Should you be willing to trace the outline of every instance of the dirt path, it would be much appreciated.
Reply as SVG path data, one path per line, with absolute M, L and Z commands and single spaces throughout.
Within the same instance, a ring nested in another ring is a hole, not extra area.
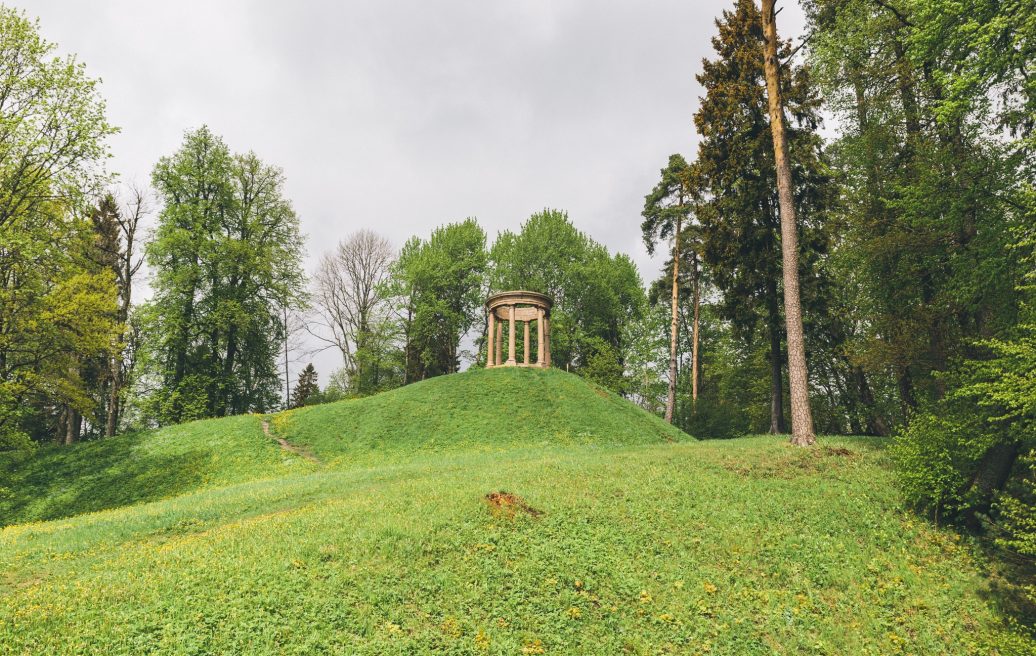
M 265 435 L 276 441 L 283 449 L 300 456 L 315 463 L 322 463 L 317 457 L 304 448 L 290 443 L 285 439 L 273 434 L 271 430 L 269 421 L 263 418 L 262 423 L 262 429 Z

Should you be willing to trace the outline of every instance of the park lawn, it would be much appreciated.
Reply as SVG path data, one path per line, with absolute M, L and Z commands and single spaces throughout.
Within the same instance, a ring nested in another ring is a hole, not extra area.
M 254 469 L 232 458 L 228 477 L 255 476 L 221 483 L 213 473 L 181 494 L 51 521 L 15 524 L 0 530 L 0 654 L 623 654 L 1028 654 L 1036 642 L 1008 623 L 997 599 L 1007 583 L 973 545 L 904 511 L 880 441 L 860 438 L 822 439 L 819 448 L 804 451 L 771 437 L 699 442 L 680 437 L 654 418 L 563 372 L 489 372 L 431 380 L 375 399 L 310 408 L 273 419 L 274 431 L 304 448 L 313 459 L 284 450 L 262 433 L 259 417 L 233 419 L 238 435 L 219 422 L 197 422 L 184 429 L 254 447 Z M 528 401 L 547 405 L 539 415 L 522 406 Z M 202 436 L 184 436 L 194 449 L 207 442 Z M 630 433 L 621 432 L 622 413 L 629 413 Z M 578 406 L 579 417 L 566 416 L 564 405 Z M 492 398 L 491 412 L 476 412 Z

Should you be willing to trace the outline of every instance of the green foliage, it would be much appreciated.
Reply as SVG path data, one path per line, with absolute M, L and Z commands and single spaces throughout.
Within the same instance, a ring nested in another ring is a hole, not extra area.
M 938 373 L 947 371 L 956 359 L 970 356 L 968 343 L 1008 331 L 1017 319 L 1019 297 L 1016 289 L 1024 269 L 1013 248 L 1015 230 L 1033 216 L 1023 193 L 1033 163 L 1000 130 L 1009 120 L 990 111 L 998 96 L 1016 109 L 1026 65 L 1024 53 L 1033 46 L 1017 42 L 1018 50 L 1007 44 L 1031 28 L 1034 12 L 1030 3 L 973 2 L 964 16 L 959 3 L 910 1 L 893 4 L 854 0 L 850 2 L 807 2 L 813 33 L 809 57 L 828 104 L 846 127 L 830 150 L 844 190 L 838 282 L 853 294 L 853 307 L 868 321 L 858 324 L 847 352 L 852 362 L 882 387 L 895 386 L 899 403 L 890 419 L 900 422 L 912 408 L 941 397 L 945 390 Z
M 106 352 L 115 341 L 118 330 L 115 320 L 115 292 L 111 272 L 96 271 L 85 257 L 92 236 L 85 222 L 62 215 L 36 213 L 22 216 L 0 227 L 0 241 L 4 245 L 0 260 L 0 275 L 7 283 L 0 286 L 0 324 L 6 328 L 0 335 L 0 450 L 26 445 L 28 439 L 53 439 L 57 430 L 59 406 L 70 407 L 79 412 L 92 413 L 94 406 L 78 365 L 85 359 Z
M 276 361 L 283 338 L 282 308 L 300 307 L 303 299 L 302 244 L 298 220 L 288 200 L 283 197 L 284 176 L 280 170 L 263 164 L 253 153 L 233 156 L 220 138 L 205 127 L 187 134 L 180 151 L 157 162 L 152 179 L 164 203 L 154 240 L 147 245 L 148 262 L 154 272 L 154 294 L 144 330 L 146 363 L 159 386 L 151 398 L 158 422 L 169 423 L 199 416 L 216 416 L 270 408 L 277 403 L 280 386 Z
M 91 264 L 92 236 L 89 224 L 80 217 L 88 196 L 106 178 L 101 163 L 107 154 L 106 137 L 116 131 L 105 121 L 104 105 L 97 92 L 97 81 L 86 76 L 84 66 L 71 57 L 54 57 L 55 45 L 40 38 L 38 25 L 13 8 L 0 7 L 0 245 L 0 451 L 29 448 L 32 440 L 54 439 L 63 417 L 77 412 L 92 415 L 94 408 L 79 364 L 110 349 L 117 331 L 114 319 L 114 287 L 111 275 Z
M 1023 474 L 1018 477 L 1017 489 L 1001 497 L 997 509 L 1001 523 L 1005 533 L 998 541 L 1000 545 L 1032 561 L 1036 558 L 1036 449 L 1029 451 L 1020 463 Z M 1036 581 L 1030 581 L 1025 587 L 1025 592 L 1031 604 L 1036 605 Z
M 475 324 L 484 298 L 484 279 L 487 262 L 486 235 L 475 219 L 470 218 L 462 222 L 450 224 L 436 229 L 427 241 L 414 237 L 404 245 L 393 267 L 388 294 L 395 298 L 404 338 L 404 383 L 459 371 L 462 339 Z
M 40 37 L 38 23 L 27 19 L 24 12 L 0 5 L 0 96 L 3 100 L 0 115 L 0 228 L 25 217 L 54 213 L 55 200 L 64 212 L 85 205 L 84 196 L 96 190 L 105 177 L 101 163 L 108 154 L 106 137 L 118 131 L 107 122 L 104 103 L 97 90 L 98 81 L 86 76 L 85 66 L 72 56 L 55 57 L 56 46 Z
M 994 490 L 979 489 L 975 484 L 985 457 L 995 447 L 1002 445 L 1015 449 L 1033 444 L 1036 429 L 1036 326 L 1024 326 L 1016 340 L 990 340 L 983 343 L 990 351 L 990 358 L 963 361 L 950 380 L 952 391 L 930 412 L 917 414 L 895 442 L 893 453 L 899 467 L 902 484 L 909 499 L 934 512 L 946 514 L 988 507 L 988 494 Z
M 937 518 L 941 515 L 956 514 L 967 507 L 968 482 L 973 475 L 982 457 L 995 438 L 982 429 L 981 422 L 971 417 L 931 412 L 915 414 L 909 425 L 898 435 L 890 452 L 900 472 L 899 482 L 909 500 L 928 510 Z

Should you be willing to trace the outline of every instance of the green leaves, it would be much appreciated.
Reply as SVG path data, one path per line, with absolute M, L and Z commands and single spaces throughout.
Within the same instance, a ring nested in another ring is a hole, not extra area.
M 187 134 L 182 149 L 156 163 L 152 180 L 164 203 L 154 239 L 147 246 L 148 261 L 154 272 L 151 322 L 145 345 L 151 375 L 162 381 L 153 401 L 162 422 L 267 409 L 276 404 L 280 392 L 275 359 L 283 336 L 281 308 L 302 307 L 305 296 L 301 263 L 303 242 L 297 217 L 283 193 L 284 176 L 280 169 L 264 164 L 253 152 L 235 156 L 218 136 L 205 127 Z M 186 380 L 195 381 L 191 390 L 183 387 Z
M 40 38 L 37 24 L 27 19 L 23 13 L 0 5 L 0 164 L 0 226 L 38 212 L 48 204 L 59 203 L 67 210 L 73 208 L 106 179 L 102 164 L 108 153 L 105 138 L 118 131 L 106 121 L 104 103 L 97 91 L 97 81 L 86 76 L 85 67 L 73 57 L 59 58 L 54 56 L 55 45 Z
M 488 258 L 485 233 L 473 217 L 462 222 L 449 224 L 436 229 L 427 241 L 414 237 L 405 244 L 392 270 L 389 293 L 396 299 L 397 312 L 403 325 L 406 377 L 407 382 L 457 371 L 460 363 L 461 339 L 477 322 L 485 293 L 484 282 Z

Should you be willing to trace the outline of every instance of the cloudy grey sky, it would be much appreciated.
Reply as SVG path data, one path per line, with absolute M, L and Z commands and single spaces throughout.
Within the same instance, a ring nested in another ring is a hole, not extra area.
M 208 124 L 236 151 L 254 150 L 262 159 L 285 169 L 288 191 L 308 236 L 309 266 L 340 238 L 362 227 L 373 228 L 398 245 L 445 222 L 476 216 L 492 239 L 499 230 L 515 229 L 533 212 L 546 207 L 566 209 L 575 225 L 597 240 L 634 258 L 645 282 L 658 275 L 660 260 L 648 257 L 639 235 L 641 204 L 671 152 L 694 153 L 696 140 L 692 118 L 701 90 L 694 77 L 715 33 L 713 21 L 733 0 L 466 0 L 274 1 L 16 0 L 13 4 L 40 18 L 43 35 L 86 63 L 90 75 L 101 78 L 110 118 L 123 132 L 112 139 L 112 168 L 125 180 L 146 183 L 155 160 L 177 149 L 185 130 Z M 797 3 L 786 0 L 777 24 L 784 37 L 798 37 L 803 25 Z M 316 363 L 322 374 L 337 366 L 336 356 L 325 354 Z

